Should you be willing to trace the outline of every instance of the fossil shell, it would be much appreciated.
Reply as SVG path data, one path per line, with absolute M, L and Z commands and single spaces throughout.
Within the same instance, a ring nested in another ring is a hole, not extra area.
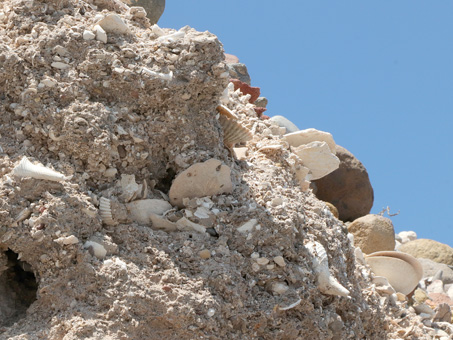
M 414 290 L 423 276 L 423 268 L 417 259 L 408 254 L 394 251 L 381 251 L 370 254 L 366 257 L 366 261 L 376 275 L 387 278 L 391 286 L 398 292 L 408 295 Z
M 30 162 L 27 157 L 24 156 L 18 165 L 12 170 L 12 174 L 19 177 L 31 177 L 36 179 L 40 179 L 54 181 L 63 181 L 68 180 L 72 178 L 72 176 L 66 176 L 56 171 L 46 167 L 42 165 L 36 165 Z
M 224 145 L 231 146 L 235 144 L 245 142 L 252 139 L 253 137 L 252 133 L 246 128 L 236 121 L 227 118 L 223 115 L 220 114 L 219 121 L 223 128 L 224 132 Z
M 315 273 L 317 276 L 318 287 L 321 292 L 328 295 L 349 296 L 350 292 L 340 284 L 334 276 L 330 272 L 328 262 L 327 254 L 323 246 L 318 242 L 310 241 L 305 246 L 312 256 L 313 256 L 312 263 L 314 267 Z
M 223 105 L 218 105 L 216 108 L 217 111 L 222 115 L 223 115 L 229 119 L 231 119 L 238 120 L 238 116 L 225 106 Z
M 99 209 L 99 213 L 103 222 L 108 225 L 115 225 L 116 223 L 113 218 L 112 216 L 111 207 L 111 203 L 109 199 L 102 197 L 100 199 Z
M 164 200 L 156 199 L 146 199 L 142 200 L 138 200 L 125 204 L 130 214 L 131 219 L 139 223 L 146 225 L 152 221 L 151 215 L 163 215 L 164 213 L 172 208 L 171 204 Z
M 28 218 L 32 213 L 31 209 L 27 208 L 23 208 L 25 209 L 21 210 L 15 219 L 16 224 L 17 223 L 22 221 Z

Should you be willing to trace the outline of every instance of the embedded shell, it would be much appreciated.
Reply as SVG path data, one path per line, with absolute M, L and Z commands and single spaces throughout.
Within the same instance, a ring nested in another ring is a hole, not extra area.
M 245 142 L 252 139 L 253 137 L 252 133 L 238 122 L 232 119 L 228 119 L 225 115 L 220 115 L 219 121 L 222 126 L 224 133 L 224 144 L 227 146 L 232 146 L 235 144 Z
M 338 282 L 336 278 L 330 273 L 328 261 L 327 254 L 323 246 L 319 242 L 313 241 L 309 241 L 305 246 L 310 253 L 313 257 L 312 262 L 317 279 L 318 287 L 321 292 L 328 295 L 349 296 L 350 292 Z
M 116 224 L 112 216 L 111 207 L 111 203 L 109 199 L 102 197 L 100 199 L 99 209 L 99 213 L 103 222 L 107 225 L 114 225 Z
M 387 278 L 391 286 L 398 292 L 408 295 L 415 289 L 418 283 L 423 278 L 423 268 L 417 259 L 408 254 L 394 251 L 382 251 L 369 254 L 366 258 L 366 262 L 371 268 L 375 275 Z
M 66 176 L 56 171 L 46 167 L 42 165 L 36 165 L 30 162 L 26 156 L 24 156 L 16 167 L 12 170 L 12 174 L 19 177 L 31 177 L 37 179 L 47 180 L 54 181 L 64 181 L 68 180 L 72 178 L 72 176 Z

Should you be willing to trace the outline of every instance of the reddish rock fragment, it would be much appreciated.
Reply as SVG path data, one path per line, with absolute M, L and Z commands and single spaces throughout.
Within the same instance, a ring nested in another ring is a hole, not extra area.
M 270 119 L 270 117 L 266 115 L 261 115 L 259 118 L 262 120 L 266 120 Z
M 254 103 L 258 98 L 260 95 L 260 88 L 258 87 L 253 87 L 237 79 L 230 79 L 230 80 L 234 85 L 235 92 L 238 88 L 244 95 L 249 94 L 252 96 L 249 100 L 250 103 Z
M 229 64 L 234 64 L 239 63 L 239 58 L 237 56 L 230 54 L 224 53 L 225 57 L 225 62 Z
M 254 109 L 256 114 L 257 114 L 258 117 L 261 117 L 264 112 L 268 110 L 267 109 L 262 107 L 255 107 Z
M 450 297 L 446 294 L 440 293 L 431 293 L 427 296 L 429 296 L 429 299 L 425 301 L 425 303 L 431 306 L 437 306 L 445 303 L 446 304 L 450 305 L 448 306 L 453 306 L 453 300 L 449 298 Z

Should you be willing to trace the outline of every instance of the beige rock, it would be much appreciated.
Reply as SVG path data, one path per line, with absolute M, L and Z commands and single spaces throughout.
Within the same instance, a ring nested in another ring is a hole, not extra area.
M 352 222 L 348 227 L 348 231 L 354 235 L 354 242 L 355 246 L 360 247 L 364 253 L 369 254 L 377 251 L 390 250 L 394 250 L 395 246 L 395 237 L 393 224 L 390 219 L 378 215 L 370 214 L 359 218 Z
M 130 31 L 126 24 L 124 22 L 119 15 L 115 14 L 109 14 L 97 23 L 105 32 L 110 33 L 121 34 L 125 34 L 130 33 Z
M 230 176 L 230 167 L 223 165 L 218 159 L 210 159 L 202 163 L 196 163 L 178 175 L 175 179 L 169 191 L 170 202 L 180 208 L 184 207 L 183 200 L 185 198 L 198 198 L 224 193 L 231 193 L 233 188 Z
M 293 147 L 297 147 L 301 145 L 308 144 L 315 141 L 323 142 L 327 143 L 329 147 L 331 152 L 335 154 L 335 149 L 336 145 L 332 136 L 330 133 L 318 130 L 311 128 L 302 130 L 291 133 L 284 135 L 282 139 L 287 142 Z
M 153 215 L 163 215 L 164 213 L 172 208 L 171 204 L 164 200 L 154 199 L 145 199 L 131 202 L 126 204 L 126 206 L 130 214 L 130 218 L 135 221 L 142 224 L 147 224 L 151 222 Z
M 311 180 L 315 180 L 323 177 L 337 169 L 339 167 L 340 161 L 331 151 L 327 143 L 323 142 L 316 141 L 310 143 L 299 146 L 293 149 L 293 152 L 301 159 L 304 166 L 310 169 L 311 175 Z
M 205 259 L 209 259 L 211 256 L 211 254 L 209 250 L 207 249 L 205 249 L 199 252 L 199 254 L 200 258 Z
M 447 265 L 453 265 L 453 248 L 447 245 L 433 240 L 427 239 L 416 239 L 418 240 L 411 241 L 400 246 L 400 251 L 410 254 L 415 257 L 420 258 L 425 258 L 439 263 L 443 263 Z

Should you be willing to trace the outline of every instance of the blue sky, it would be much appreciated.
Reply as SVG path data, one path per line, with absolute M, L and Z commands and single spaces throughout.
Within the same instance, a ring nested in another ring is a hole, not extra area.
M 208 30 L 218 36 L 227 53 L 236 55 L 247 67 L 252 79 L 252 85 L 260 87 L 262 95 L 269 99 L 267 115 L 284 115 L 302 129 L 314 128 L 332 133 L 336 142 L 353 153 L 367 168 L 374 190 L 375 202 L 371 213 L 377 213 L 389 205 L 391 213 L 400 212 L 397 216 L 391 217 L 396 231 L 415 230 L 420 238 L 430 238 L 453 246 L 453 54 L 453 2 L 444 0 L 432 2 L 413 0 L 383 1 L 287 1 L 283 2 L 260 0 L 232 1 L 206 0 L 167 0 L 165 11 L 158 24 L 162 27 L 178 29 L 188 24 L 200 31 Z

